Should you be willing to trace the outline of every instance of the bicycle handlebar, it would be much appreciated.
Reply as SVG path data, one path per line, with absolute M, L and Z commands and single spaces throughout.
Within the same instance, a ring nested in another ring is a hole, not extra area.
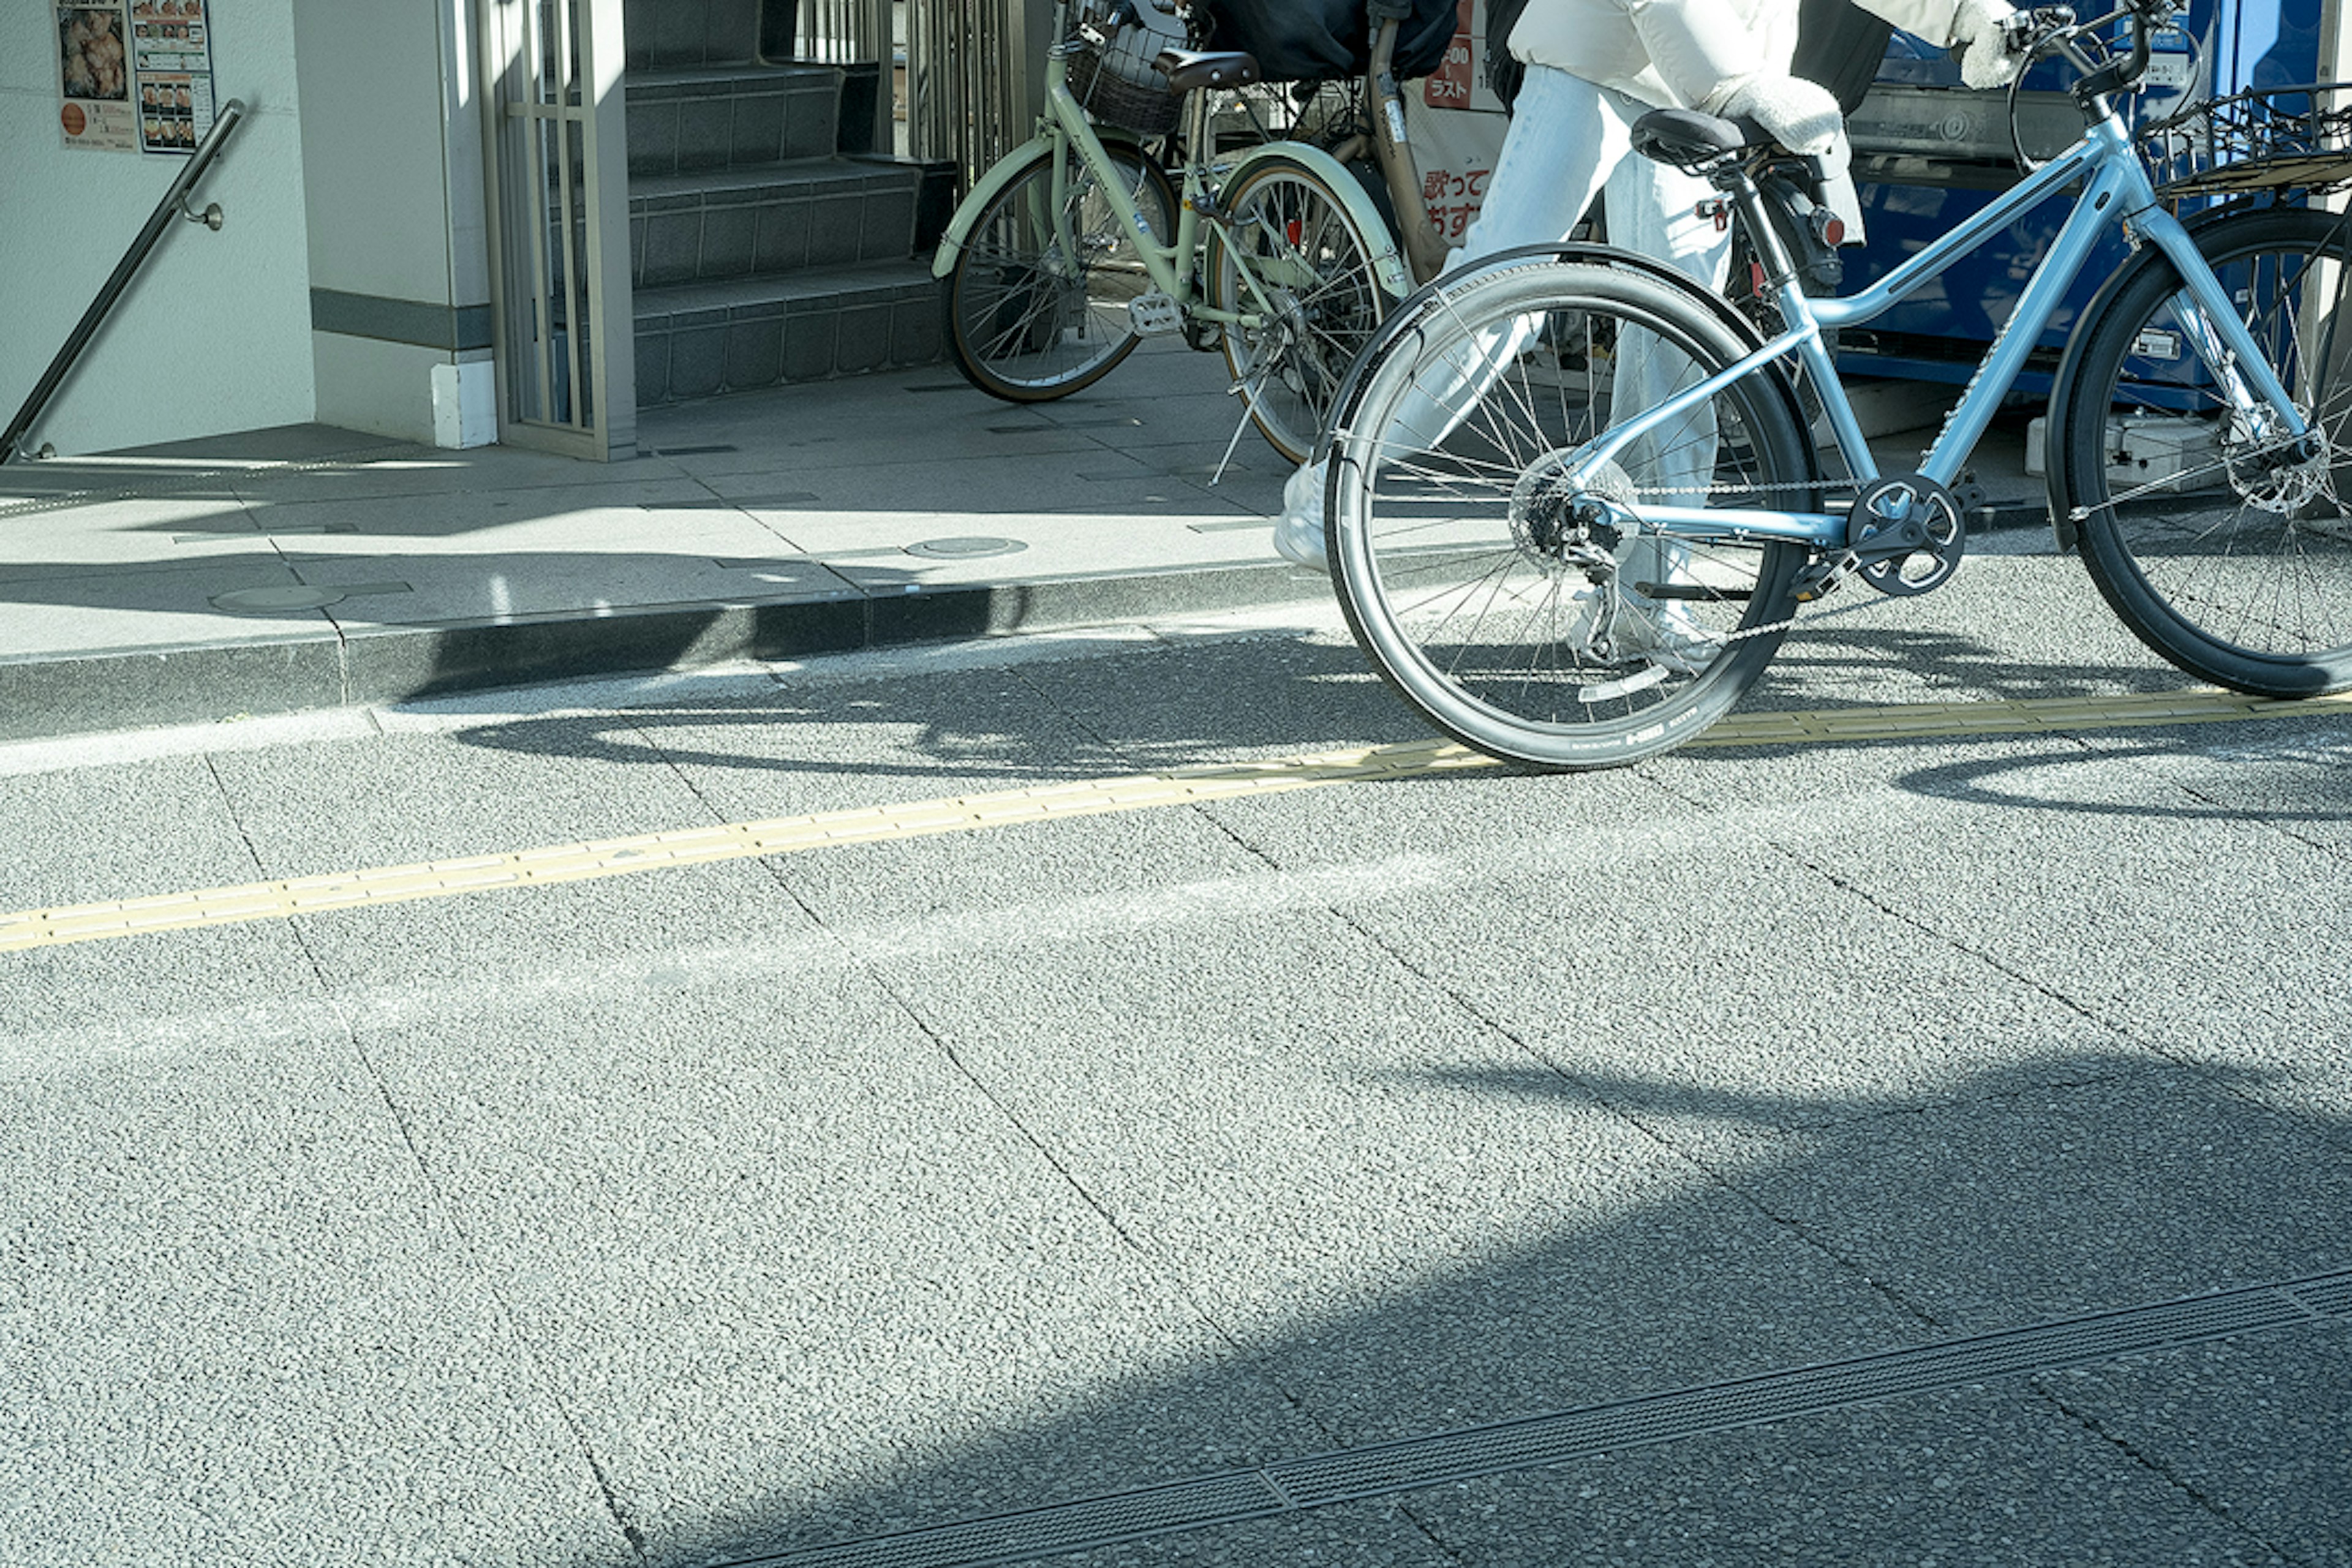
M 2061 5 L 2036 8 L 2013 16 L 2008 24 L 2011 39 L 2025 38 L 2027 59 L 2044 54 L 2063 53 L 2083 68 L 2085 73 L 2070 90 L 2084 104 L 2138 84 L 2150 63 L 2152 33 L 2169 23 L 2180 9 L 2179 0 L 2126 0 L 2120 6 L 2088 22 L 2080 21 L 2071 7 Z M 2127 52 L 2119 58 L 2097 34 L 2117 21 L 2128 21 L 2131 39 Z M 2096 58 L 2077 46 L 2086 40 L 2096 45 L 2101 54 Z

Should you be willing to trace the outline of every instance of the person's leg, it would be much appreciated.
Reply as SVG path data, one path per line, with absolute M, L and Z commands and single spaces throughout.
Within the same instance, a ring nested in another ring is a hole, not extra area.
M 1448 259 L 1448 272 L 1517 247 L 1564 242 L 1614 167 L 1631 162 L 1628 116 L 1622 99 L 1554 68 L 1529 66 L 1477 218 Z M 1525 344 L 1525 331 L 1489 333 L 1407 399 L 1392 426 L 1400 442 L 1418 450 L 1437 447 Z M 1290 477 L 1274 534 L 1277 551 L 1295 563 L 1322 567 L 1325 465 L 1310 462 Z
M 1698 210 L 1717 195 L 1705 180 L 1644 158 L 1630 157 L 1620 162 L 1606 184 L 1612 243 L 1669 263 L 1711 291 L 1721 292 L 1729 260 L 1729 236 Z M 1674 504 L 1700 505 L 1715 477 L 1717 439 L 1712 405 L 1703 405 L 1630 450 L 1627 464 L 1640 472 L 1643 489 Z M 1622 410 L 1656 407 L 1696 379 L 1688 358 L 1643 335 L 1629 334 L 1621 345 L 1612 382 L 1612 405 Z M 1679 601 L 1666 600 L 1627 605 L 1629 616 L 1617 639 L 1622 645 L 1691 666 L 1713 656 L 1696 618 Z M 1692 549 L 1638 533 L 1619 558 L 1620 583 L 1696 584 Z M 1638 117 L 1640 106 L 1619 100 Z

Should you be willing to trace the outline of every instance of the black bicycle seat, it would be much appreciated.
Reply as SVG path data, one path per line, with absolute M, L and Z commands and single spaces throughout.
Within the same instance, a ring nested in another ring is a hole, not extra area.
M 1632 148 L 1643 157 L 1687 170 L 1701 169 L 1753 147 L 1771 145 L 1772 138 L 1752 121 L 1726 119 L 1689 110 L 1660 109 L 1644 113 L 1633 124 L 1630 132 Z
M 1262 73 L 1255 57 L 1246 52 L 1209 52 L 1170 48 L 1160 53 L 1152 63 L 1166 77 L 1171 90 L 1181 94 L 1200 88 L 1234 88 L 1260 81 Z

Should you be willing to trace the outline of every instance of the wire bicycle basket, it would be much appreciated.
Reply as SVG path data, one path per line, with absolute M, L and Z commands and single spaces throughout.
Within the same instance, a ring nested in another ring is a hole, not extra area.
M 2352 186 L 2352 107 L 2324 108 L 2323 103 L 2352 103 L 2352 83 L 2319 83 L 2258 89 L 2204 100 L 2141 128 L 2139 133 L 2158 194 L 2168 198 L 2293 191 L 2315 193 Z
M 1155 32 L 1139 23 L 1117 19 L 1122 8 L 1112 0 L 1087 0 L 1075 7 L 1073 32 L 1060 47 L 1066 56 L 1068 89 L 1097 121 L 1148 139 L 1167 134 L 1178 124 L 1181 101 L 1151 62 L 1163 48 L 1185 42 Z

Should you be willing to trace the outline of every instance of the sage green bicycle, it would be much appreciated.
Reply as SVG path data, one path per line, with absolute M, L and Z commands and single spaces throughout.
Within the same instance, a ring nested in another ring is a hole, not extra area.
M 1370 193 L 1330 153 L 1300 142 L 1273 140 L 1223 155 L 1212 130 L 1212 99 L 1260 79 L 1252 56 L 1162 46 L 1130 0 L 1059 0 L 1037 133 L 987 170 L 952 217 L 933 263 L 945 283 L 947 336 L 958 366 L 978 388 L 1008 401 L 1034 402 L 1065 397 L 1101 380 L 1147 336 L 1181 335 L 1195 348 L 1221 347 L 1249 419 L 1288 462 L 1306 459 L 1358 351 L 1412 284 L 1406 266 Z M 1192 0 L 1151 0 L 1193 43 L 1203 37 L 1205 17 Z M 1177 152 L 1173 177 L 1152 149 L 1155 142 Z

